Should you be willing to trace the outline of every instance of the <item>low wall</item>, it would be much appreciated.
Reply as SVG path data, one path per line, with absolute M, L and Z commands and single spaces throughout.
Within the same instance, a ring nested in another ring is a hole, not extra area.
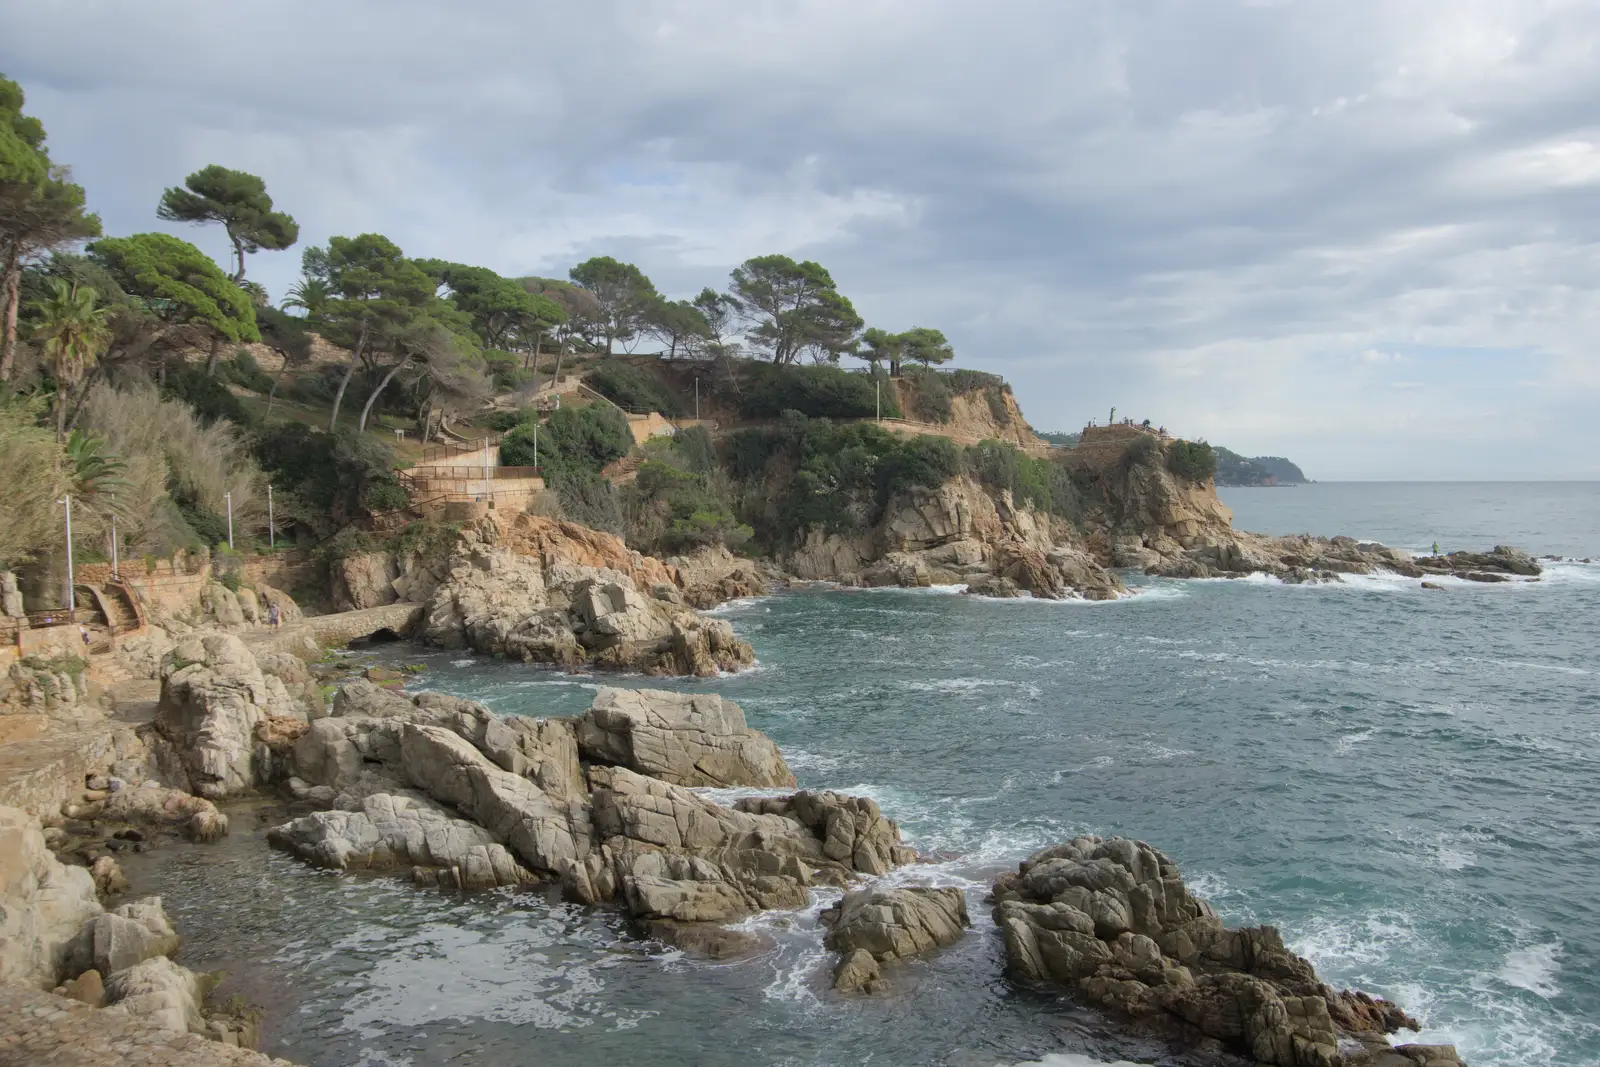
M 653 437 L 662 436 L 669 436 L 677 432 L 674 424 L 656 411 L 644 415 L 628 414 L 629 427 L 636 445 L 641 445 Z

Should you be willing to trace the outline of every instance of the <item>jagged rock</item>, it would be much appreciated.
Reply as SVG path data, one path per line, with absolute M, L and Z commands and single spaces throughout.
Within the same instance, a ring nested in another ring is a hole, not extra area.
M 867 950 L 858 948 L 850 951 L 843 956 L 834 973 L 833 984 L 835 989 L 842 992 L 874 992 L 881 981 L 881 970 L 877 959 Z
M 87 1004 L 92 1007 L 99 1008 L 105 1003 L 105 990 L 102 976 L 98 970 L 90 969 L 55 989 L 55 994 Z
M 762 564 L 735 556 L 724 547 L 719 545 L 704 548 L 689 556 L 673 557 L 664 562 L 677 569 L 682 583 L 681 591 L 669 583 L 658 583 L 652 587 L 651 594 L 670 603 L 680 601 L 698 609 L 707 609 L 732 599 L 755 596 L 765 593 L 776 577 L 766 572 Z
M 902 844 L 898 828 L 894 821 L 885 817 L 873 799 L 828 792 L 803 791 L 787 797 L 746 798 L 736 803 L 734 810 L 758 814 L 775 815 L 795 821 L 823 842 L 822 853 L 827 860 L 848 870 L 874 875 L 884 874 L 895 867 L 916 861 L 916 851 Z
M 748 727 L 741 707 L 717 695 L 602 687 L 576 727 L 580 754 L 591 761 L 619 765 L 672 784 L 695 786 L 793 786 L 795 782 L 776 745 L 765 735 Z
M 10 571 L 0 572 L 0 615 L 12 618 L 21 618 L 25 615 L 23 599 L 19 590 L 16 575 Z
M 736 959 L 751 956 L 770 945 L 770 940 L 751 932 L 705 923 L 687 923 L 669 919 L 647 919 L 641 924 L 645 935 L 680 949 L 693 956 L 716 960 Z
M 217 627 L 225 629 L 239 629 L 245 626 L 245 617 L 235 593 L 220 583 L 210 582 L 203 587 L 200 595 L 202 608 L 206 614 L 214 619 Z
M 268 842 L 295 854 L 315 866 L 334 869 L 388 870 L 417 867 L 446 871 L 445 884 L 466 890 L 526 884 L 535 880 L 488 831 L 472 822 L 453 817 L 436 806 L 407 797 L 379 794 L 365 797 L 360 811 L 334 811 L 311 814 L 268 831 Z
M 179 946 L 179 938 L 164 910 L 160 897 L 149 897 L 98 915 L 87 924 L 75 949 L 74 970 L 92 967 L 103 975 L 114 975 L 146 960 L 175 953 Z
M 425 640 L 448 647 L 464 647 L 523 660 L 567 664 L 590 662 L 604 668 L 701 675 L 737 669 L 753 661 L 753 650 L 735 637 L 726 620 L 704 618 L 651 591 L 659 587 L 682 588 L 676 571 L 660 561 L 630 552 L 617 537 L 573 525 L 525 515 L 506 523 L 492 517 L 466 529 L 451 554 L 446 575 L 431 592 L 423 627 Z
M 97 810 L 95 817 L 109 821 L 180 829 L 193 840 L 203 842 L 216 840 L 228 832 L 228 819 L 211 801 L 147 781 L 136 787 L 125 787 L 110 794 Z
M 532 870 L 565 878 L 571 870 L 580 869 L 589 851 L 588 810 L 564 796 L 548 793 L 531 780 L 496 766 L 468 740 L 446 728 L 405 723 L 400 732 L 401 765 L 408 783 L 474 820 Z
M 108 1006 L 105 1010 L 142 1018 L 154 1025 L 173 1032 L 204 1032 L 205 1023 L 200 1011 L 201 991 L 199 976 L 164 956 L 144 961 L 110 976 L 104 984 Z
M 760 910 L 803 906 L 814 878 L 842 884 L 855 872 L 875 873 L 882 860 L 874 847 L 884 833 L 897 833 L 889 820 L 873 820 L 871 802 L 825 793 L 742 802 L 731 810 L 684 789 L 617 767 L 596 767 L 591 769 L 593 838 L 601 845 L 587 866 L 591 885 L 602 899 L 611 884 L 633 914 L 691 921 L 723 921 Z M 883 848 L 893 861 L 904 862 L 915 856 L 895 838 Z M 779 812 L 810 811 L 809 823 Z M 864 837 L 858 837 L 854 823 L 860 818 Z
M 304 619 L 303 611 L 288 593 L 267 585 L 257 585 L 256 594 L 259 604 L 259 617 L 262 622 L 266 622 L 270 609 L 275 606 L 279 609 L 280 624 L 285 625 Z
M 1345 1062 L 1339 1048 L 1340 1032 L 1365 1034 L 1417 1024 L 1393 1006 L 1353 992 L 1335 993 L 1319 981 L 1310 963 L 1288 952 L 1275 928 L 1226 929 L 1205 901 L 1192 897 L 1171 860 L 1142 842 L 1086 836 L 1033 854 L 1016 872 L 996 879 L 992 898 L 1011 968 L 1021 978 L 1065 984 L 1095 1003 L 1178 1040 L 1208 1039 L 1260 1063 L 1285 1067 L 1339 1067 Z
M 244 791 L 257 784 L 255 757 L 256 726 L 269 716 L 305 720 L 305 712 L 296 706 L 281 680 L 262 672 L 254 656 L 238 638 L 228 634 L 209 633 L 190 636 L 172 650 L 164 661 L 161 697 L 153 727 L 176 751 L 192 791 L 213 799 Z
M 864 950 L 878 961 L 905 960 L 957 942 L 970 924 L 963 892 L 958 888 L 903 887 L 892 889 L 866 889 L 847 893 L 837 905 L 823 913 L 822 920 L 831 927 L 825 939 L 825 946 L 846 956 Z
M 1014 579 L 990 574 L 984 574 L 972 577 L 966 585 L 965 592 L 970 595 L 1000 598 L 1014 598 L 1023 596 L 1024 592 Z
M 395 603 L 398 598 L 392 584 L 399 576 L 398 564 L 389 552 L 377 552 L 344 557 L 333 564 L 331 570 L 334 604 L 338 610 L 345 611 L 372 608 Z
M 120 866 L 112 856 L 100 856 L 90 866 L 90 872 L 95 884 L 97 893 L 104 897 L 126 891 L 130 885 Z
M 16 808 L 0 807 L 0 947 L 0 981 L 15 982 L 46 990 L 53 989 L 67 974 L 71 959 L 82 942 L 84 924 L 102 912 L 93 878 L 87 869 L 61 864 L 47 847 L 37 820 Z

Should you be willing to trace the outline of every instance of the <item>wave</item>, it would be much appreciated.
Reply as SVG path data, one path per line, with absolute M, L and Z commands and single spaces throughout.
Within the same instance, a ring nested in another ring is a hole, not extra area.
M 1508 953 L 1497 977 L 1507 984 L 1525 990 L 1548 1000 L 1561 993 L 1556 979 L 1561 970 L 1562 943 L 1558 941 L 1517 948 Z
M 751 596 L 734 598 L 700 612 L 705 615 L 722 615 L 747 610 L 766 603 L 773 599 L 774 594 L 763 594 Z
M 998 1063 L 994 1067 L 1139 1067 L 1139 1065 L 1124 1060 L 1110 1061 L 1099 1060 L 1088 1056 L 1076 1053 L 1050 1053 L 1037 1060 L 1032 1060 L 1010 1065 Z

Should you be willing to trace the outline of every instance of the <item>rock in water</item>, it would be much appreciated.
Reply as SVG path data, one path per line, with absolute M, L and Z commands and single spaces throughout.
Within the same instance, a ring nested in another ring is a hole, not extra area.
M 1381 1034 L 1419 1025 L 1393 1005 L 1356 992 L 1335 993 L 1318 979 L 1311 964 L 1287 951 L 1276 928 L 1227 929 L 1206 902 L 1191 896 L 1170 859 L 1143 842 L 1085 836 L 1037 853 L 995 882 L 992 898 L 1012 971 L 1024 979 L 1065 985 L 1092 1001 L 1179 1041 L 1214 1041 L 1231 1051 L 1277 1067 L 1341 1067 L 1348 1063 L 1398 1063 Z M 1443 1047 L 1416 1064 L 1455 1065 L 1454 1049 Z M 1360 1043 L 1366 1050 L 1347 1059 L 1340 1049 L 1341 1037 Z
M 881 970 L 877 961 L 871 953 L 863 949 L 854 949 L 844 955 L 834 973 L 834 988 L 842 992 L 875 992 L 881 981 Z
M 797 783 L 774 743 L 762 733 L 749 729 L 740 705 L 712 693 L 696 694 L 603 687 L 577 725 L 578 747 L 585 758 L 597 762 L 618 765 L 672 784 L 690 786 L 792 787 Z
M 831 926 L 824 944 L 845 956 L 835 976 L 835 988 L 856 989 L 876 979 L 876 962 L 909 959 L 957 942 L 969 924 L 964 893 L 958 888 L 905 887 L 887 890 L 859 890 L 847 894 L 835 907 L 823 913 L 822 920 Z M 864 952 L 874 961 L 870 970 L 856 957 Z

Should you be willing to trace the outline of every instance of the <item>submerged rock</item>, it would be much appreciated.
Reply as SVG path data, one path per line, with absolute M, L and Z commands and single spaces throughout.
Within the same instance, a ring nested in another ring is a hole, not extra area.
M 1336 993 L 1318 979 L 1311 964 L 1287 951 L 1276 928 L 1227 929 L 1206 902 L 1191 895 L 1170 859 L 1143 842 L 1087 836 L 1038 852 L 995 882 L 992 899 L 1012 972 L 1023 979 L 1059 984 L 1154 1031 L 1191 1044 L 1214 1042 L 1232 1051 L 1278 1067 L 1327 1067 L 1382 1062 L 1373 1057 L 1388 1054 L 1382 1033 L 1419 1025 L 1392 1004 L 1350 991 Z M 1361 1044 L 1366 1050 L 1348 1057 L 1340 1049 L 1341 1036 Z

